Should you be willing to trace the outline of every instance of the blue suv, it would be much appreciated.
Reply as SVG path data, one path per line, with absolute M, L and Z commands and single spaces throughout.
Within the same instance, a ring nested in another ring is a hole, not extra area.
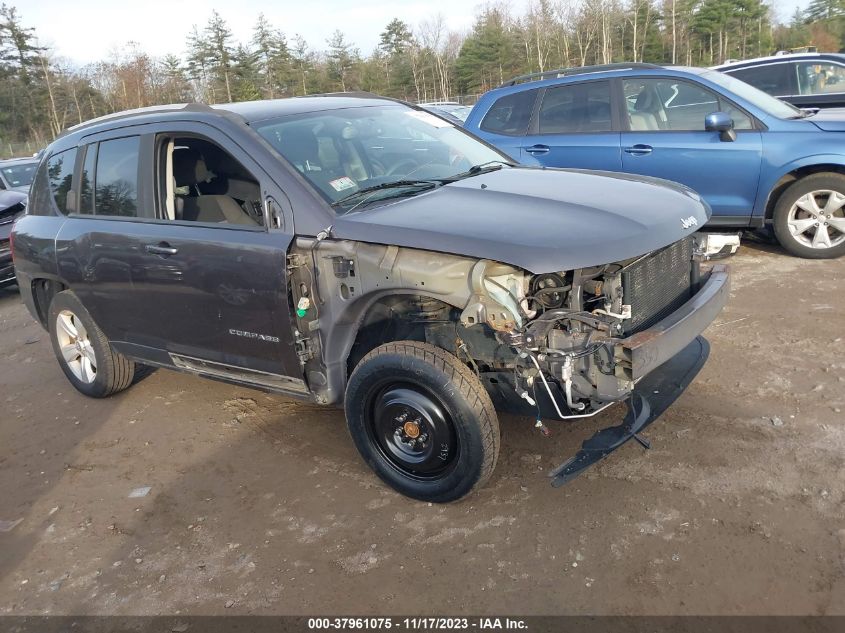
M 845 114 L 834 111 L 813 112 L 798 109 L 732 77 L 712 70 L 636 63 L 606 65 L 522 75 L 483 95 L 466 121 L 465 128 L 522 162 L 558 168 L 579 168 L 634 173 L 680 182 L 696 190 L 713 208 L 709 227 L 761 228 L 770 225 L 780 243 L 790 253 L 807 258 L 832 258 L 845 253 Z

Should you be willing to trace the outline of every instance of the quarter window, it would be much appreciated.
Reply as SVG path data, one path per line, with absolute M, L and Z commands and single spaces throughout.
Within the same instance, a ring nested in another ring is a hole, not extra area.
M 64 214 L 68 213 L 73 204 L 72 198 L 73 194 L 72 190 L 73 172 L 77 149 L 73 148 L 50 157 L 47 163 L 47 173 L 49 185 L 55 203 L 58 209 Z
M 582 84 L 557 86 L 546 90 L 539 114 L 539 134 L 560 134 L 584 132 L 603 132 L 612 130 L 610 88 L 608 82 L 590 82 Z
M 480 126 L 483 130 L 500 134 L 518 136 L 526 133 L 538 91 L 534 89 L 515 93 L 504 96 L 497 100 L 482 120 Z
M 95 206 L 97 215 L 136 217 L 138 213 L 138 157 L 140 141 L 139 137 L 135 136 L 101 142 L 97 151 L 95 185 Z

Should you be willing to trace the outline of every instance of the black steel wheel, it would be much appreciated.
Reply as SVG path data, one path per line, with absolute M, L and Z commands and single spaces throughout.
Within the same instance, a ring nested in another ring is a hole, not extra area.
M 408 477 L 424 480 L 439 477 L 455 462 L 459 452 L 458 438 L 451 418 L 442 403 L 425 388 L 409 383 L 399 383 L 388 377 L 383 388 L 374 390 L 368 406 L 369 414 L 368 419 L 371 438 L 384 458 L 395 468 Z
M 483 484 L 493 471 L 498 454 L 499 444 L 498 421 L 490 398 L 478 378 L 454 356 L 439 348 L 419 342 L 404 341 L 382 345 L 365 356 L 355 369 L 349 381 L 346 394 L 346 416 L 351 435 L 362 457 L 383 480 L 403 494 L 424 501 L 445 502 L 460 498 Z

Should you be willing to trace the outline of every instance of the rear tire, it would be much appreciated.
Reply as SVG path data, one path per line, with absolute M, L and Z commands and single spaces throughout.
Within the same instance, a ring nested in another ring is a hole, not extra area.
M 71 384 L 80 392 L 90 397 L 103 398 L 123 390 L 130 386 L 135 376 L 135 364 L 114 350 L 101 330 L 73 292 L 66 290 L 54 295 L 50 305 L 48 319 L 50 338 L 59 364 Z
M 845 255 L 845 175 L 836 173 L 817 173 L 800 179 L 788 187 L 779 198 L 774 211 L 774 232 L 780 244 L 790 253 L 803 258 L 818 259 L 834 258 Z
M 365 356 L 354 370 L 347 386 L 345 403 L 347 424 L 353 440 L 363 458 L 381 479 L 402 494 L 419 500 L 442 503 L 459 499 L 483 485 L 493 472 L 499 453 L 500 439 L 498 419 L 489 396 L 478 378 L 453 355 L 430 344 L 411 341 L 383 344 Z

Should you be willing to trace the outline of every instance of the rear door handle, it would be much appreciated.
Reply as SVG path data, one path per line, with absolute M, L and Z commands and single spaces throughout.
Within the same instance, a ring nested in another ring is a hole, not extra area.
M 154 245 L 146 245 L 145 250 L 149 253 L 163 256 L 167 257 L 173 255 L 175 255 L 179 249 L 171 247 L 167 242 L 161 242 Z
M 523 148 L 524 150 L 533 155 L 544 154 L 548 153 L 550 150 L 549 146 L 537 144 L 532 146 Z
M 633 155 L 647 155 L 653 152 L 653 147 L 649 145 L 641 144 L 636 144 L 629 147 L 624 148 L 624 152 Z

